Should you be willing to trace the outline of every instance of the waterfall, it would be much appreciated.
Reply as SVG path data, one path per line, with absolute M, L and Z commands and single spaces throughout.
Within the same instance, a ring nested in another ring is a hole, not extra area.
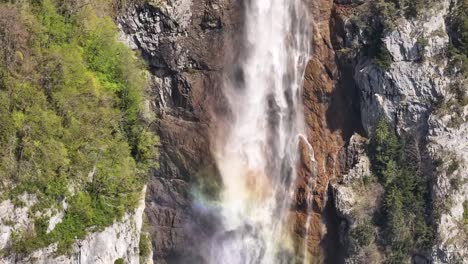
M 298 146 L 301 134 L 305 134 L 302 98 L 303 75 L 310 51 L 310 25 L 307 10 L 301 0 L 247 0 L 245 4 L 246 9 L 244 58 L 241 62 L 242 82 L 225 81 L 224 90 L 232 118 L 228 122 L 228 128 L 213 151 L 223 182 L 223 188 L 219 203 L 219 210 L 222 226 L 211 241 L 208 259 L 209 263 L 245 264 L 252 263 L 292 263 L 294 252 L 290 230 L 290 209 L 295 189 L 295 182 L 299 157 Z

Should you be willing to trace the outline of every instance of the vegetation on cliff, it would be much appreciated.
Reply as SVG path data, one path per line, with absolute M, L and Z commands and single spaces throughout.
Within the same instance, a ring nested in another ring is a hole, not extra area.
M 468 82 L 468 0 L 461 0 L 453 4 L 449 15 L 447 19 L 447 27 L 450 40 L 448 47 L 448 56 L 449 62 L 447 71 L 451 77 L 451 82 L 448 91 L 451 95 L 442 99 L 436 107 L 435 114 L 441 117 L 446 115 L 450 115 L 449 127 L 458 128 L 464 123 L 463 115 L 465 106 L 468 105 L 467 80 Z
M 381 41 L 384 33 L 392 30 L 398 25 L 398 21 L 402 18 L 413 20 L 424 14 L 425 11 L 439 4 L 438 1 L 432 0 L 373 0 L 365 3 L 363 13 L 358 24 L 363 24 L 367 25 L 363 29 L 364 34 L 369 41 L 366 51 L 369 56 L 374 58 L 377 65 L 383 69 L 388 70 L 393 59 Z M 451 59 L 451 67 L 464 74 L 468 74 L 468 0 L 461 0 L 453 3 L 450 9 L 450 15 L 448 18 L 448 32 L 451 40 L 448 49 L 448 54 Z M 423 46 L 427 45 L 427 39 L 419 37 L 417 43 L 421 50 L 424 50 Z
M 58 253 L 65 253 L 77 238 L 84 238 L 88 231 L 97 231 L 109 225 L 137 204 L 143 184 L 151 167 L 155 166 L 157 137 L 148 130 L 148 121 L 143 121 L 140 115 L 146 82 L 144 64 L 136 58 L 134 53 L 117 40 L 118 30 L 112 19 L 115 7 L 121 5 L 123 1 L 83 1 L 33 0 L 0 3 L 0 123 L 0 193 L 2 199 L 11 199 L 19 204 L 18 196 L 23 193 L 35 194 L 39 201 L 31 208 L 30 216 L 36 220 L 32 230 L 21 230 L 12 235 L 14 242 L 9 253 L 25 253 L 58 242 Z M 50 208 L 51 212 L 64 210 L 65 214 L 62 220 L 51 232 L 47 231 L 50 214 L 45 214 Z
M 418 141 L 411 136 L 399 137 L 393 132 L 386 120 L 382 119 L 378 123 L 371 139 L 369 147 L 369 153 L 372 165 L 372 169 L 378 178 L 385 191 L 381 208 L 381 213 L 376 218 L 376 223 L 382 230 L 380 243 L 385 249 L 386 257 L 386 263 L 407 263 L 411 255 L 430 249 L 433 243 L 434 229 L 429 222 L 430 216 L 431 201 L 429 197 L 429 177 L 422 172 L 422 155 Z
M 449 54 L 452 60 L 452 65 L 459 69 L 459 71 L 464 74 L 467 79 L 468 75 L 468 0 L 461 0 L 456 2 L 452 9 L 449 20 L 450 34 L 451 39 L 449 49 Z
M 383 42 L 384 35 L 397 27 L 399 21 L 404 18 L 409 20 L 413 20 L 424 14 L 424 12 L 437 4 L 437 1 L 433 0 L 373 0 L 363 2 L 358 8 L 358 14 L 352 18 L 364 39 L 364 47 L 363 51 L 366 56 L 373 59 L 376 66 L 384 70 L 389 70 L 394 59 Z M 427 44 L 428 40 L 420 36 L 416 36 L 418 46 L 421 51 L 421 62 L 424 58 L 424 48 Z

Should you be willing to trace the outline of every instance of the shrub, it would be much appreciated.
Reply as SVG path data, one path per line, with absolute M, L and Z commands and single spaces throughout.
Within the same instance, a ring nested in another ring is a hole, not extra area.
M 383 11 L 382 11 L 387 19 L 391 19 L 395 20 L 399 17 L 404 17 L 408 19 L 414 19 L 418 17 L 423 11 L 432 7 L 438 1 L 432 0 L 376 0 L 377 4 Z
M 142 233 L 140 237 L 139 246 L 139 254 L 141 259 L 146 259 L 149 255 L 151 252 L 151 241 L 149 235 L 146 233 Z
M 368 220 L 363 223 L 358 225 L 353 229 L 351 230 L 350 235 L 351 240 L 357 245 L 361 247 L 363 246 L 367 246 L 369 245 L 374 241 L 375 237 L 374 225 Z
M 388 71 L 391 67 L 392 62 L 393 64 L 393 57 L 386 47 L 382 42 L 381 44 L 379 44 L 377 53 L 376 58 L 376 65 L 382 69 L 386 71 Z
M 462 74 L 466 77 L 468 77 L 468 0 L 459 0 L 454 6 L 450 15 L 449 19 L 450 37 L 449 54 L 451 61 L 452 68 L 458 68 Z
M 426 38 L 422 36 L 417 39 L 416 45 L 418 49 L 420 57 L 420 59 L 422 62 L 425 58 L 425 49 L 429 43 L 427 38 Z
M 418 141 L 408 137 L 399 138 L 393 131 L 385 119 L 380 119 L 371 138 L 368 152 L 371 159 L 372 169 L 377 176 L 385 191 L 378 224 L 383 229 L 382 238 L 383 245 L 388 249 L 388 263 L 402 263 L 407 261 L 412 253 L 423 251 L 431 247 L 433 240 L 433 229 L 430 225 L 428 212 L 425 208 L 430 208 L 431 202 L 428 194 L 429 190 L 428 179 L 422 175 L 419 169 L 421 161 Z
M 450 175 L 454 173 L 459 167 L 459 161 L 455 158 L 457 157 L 451 157 L 453 158 L 449 165 L 447 169 L 447 174 Z
M 114 263 L 115 264 L 124 264 L 125 263 L 123 258 L 119 258 L 115 260 Z

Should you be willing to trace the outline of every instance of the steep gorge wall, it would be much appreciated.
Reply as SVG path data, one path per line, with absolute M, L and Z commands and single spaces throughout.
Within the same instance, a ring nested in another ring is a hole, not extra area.
M 210 149 L 212 137 L 214 112 L 223 112 L 223 96 L 220 88 L 224 71 L 235 57 L 236 37 L 241 24 L 242 7 L 240 1 L 215 0 L 211 1 L 195 0 L 180 0 L 176 1 L 151 1 L 146 5 L 132 7 L 118 20 L 123 33 L 123 38 L 129 46 L 140 50 L 150 69 L 152 90 L 148 107 L 156 113 L 158 122 L 152 127 L 159 133 L 161 144 L 160 168 L 155 171 L 148 188 L 146 213 L 148 217 L 153 244 L 154 258 L 160 263 L 177 263 L 197 263 L 197 246 L 209 232 L 210 224 L 203 224 L 204 216 L 193 210 L 194 198 L 198 191 L 210 192 L 219 180 Z
M 429 147 L 433 160 L 446 149 L 457 154 L 458 159 L 466 162 L 466 150 L 454 143 L 466 139 L 466 122 L 456 129 L 447 127 L 450 117 L 441 118 L 431 114 L 439 98 L 449 97 L 447 77 L 444 72 L 447 60 L 435 61 L 448 42 L 447 32 L 439 32 L 448 11 L 447 0 L 443 11 L 434 16 L 414 21 L 404 21 L 385 36 L 384 42 L 393 59 L 392 68 L 388 70 L 377 67 L 373 61 L 360 53 L 367 43 L 360 28 L 351 18 L 361 16 L 359 6 L 366 1 L 328 0 L 308 0 L 307 5 L 313 17 L 312 56 L 305 72 L 304 89 L 305 115 L 311 149 L 302 142 L 302 161 L 295 202 L 290 214 L 294 219 L 291 229 L 296 235 L 297 247 L 301 250 L 305 238 L 309 259 L 320 262 L 339 263 L 345 260 L 346 238 L 353 226 L 355 208 L 365 207 L 365 214 L 370 216 L 378 209 L 382 190 L 379 185 L 373 185 L 368 189 L 355 189 L 353 183 L 371 173 L 369 160 L 365 154 L 365 137 L 370 134 L 379 116 L 386 116 L 398 131 L 417 131 L 421 137 L 433 140 Z M 239 54 L 243 22 L 242 1 L 226 0 L 178 0 L 174 1 L 150 1 L 147 5 L 130 8 L 119 20 L 125 41 L 134 48 L 140 50 L 150 67 L 153 89 L 148 107 L 157 113 L 158 121 L 152 126 L 161 136 L 161 166 L 152 177 L 146 201 L 146 212 L 150 222 L 155 261 L 171 263 L 187 261 L 197 263 L 197 244 L 210 234 L 210 227 L 217 224 L 209 221 L 210 216 L 201 213 L 203 206 L 193 202 L 199 191 L 209 192 L 215 190 L 219 181 L 210 149 L 214 124 L 222 124 L 214 117 L 226 114 L 221 89 L 224 71 L 237 71 L 232 66 Z M 466 249 L 462 242 L 450 243 L 446 230 L 452 230 L 463 214 L 462 201 L 466 194 L 466 184 L 454 192 L 448 187 L 451 176 L 436 175 L 435 196 L 440 197 L 453 197 L 456 202 L 443 219 L 440 231 L 444 242 L 435 246 L 435 260 L 450 264 L 452 251 Z M 430 59 L 420 64 L 420 49 L 414 35 L 422 34 L 432 41 L 423 49 Z M 359 263 L 359 258 L 348 256 L 347 263 Z M 466 172 L 466 164 L 462 162 L 456 173 Z M 361 192 L 373 199 L 360 200 Z M 373 259 L 382 259 L 374 254 Z
M 72 264 L 91 263 L 102 264 L 113 263 L 119 259 L 123 260 L 126 263 L 140 263 L 144 258 L 140 258 L 140 249 L 139 245 L 141 237 L 143 224 L 145 206 L 144 197 L 146 193 L 146 186 L 142 192 L 142 197 L 137 207 L 134 211 L 128 212 L 120 219 L 104 229 L 89 234 L 83 239 L 76 241 L 68 253 L 63 255 L 57 255 L 57 242 L 47 247 L 36 250 L 27 255 L 21 254 L 12 254 L 0 256 L 0 263 L 26 263 L 49 264 Z M 18 199 L 23 202 L 25 206 L 21 207 L 15 206 L 11 200 L 6 200 L 0 203 L 0 210 L 2 214 L 0 217 L 2 224 L 0 224 L 0 247 L 4 250 L 8 248 L 14 239 L 14 233 L 20 230 L 26 230 L 34 225 L 33 219 L 28 213 L 32 206 L 38 202 L 35 195 L 22 194 Z M 52 231 L 58 223 L 62 222 L 65 213 L 62 211 L 52 215 L 48 227 L 48 232 Z M 53 212 L 49 210 L 45 215 L 49 215 Z M 153 263 L 149 260 L 141 263 Z
M 193 1 L 153 2 L 147 5 L 129 10 L 119 21 L 129 45 L 140 50 L 150 66 L 153 82 L 152 107 L 157 113 L 159 121 L 155 126 L 161 137 L 161 167 L 152 179 L 149 188 L 146 213 L 149 217 L 153 238 L 155 258 L 170 262 L 191 255 L 192 243 L 203 240 L 203 231 L 195 230 L 199 227 L 189 224 L 203 219 L 192 211 L 193 184 L 202 180 L 206 182 L 216 180 L 216 172 L 210 152 L 210 133 L 212 129 L 214 112 L 223 112 L 221 88 L 223 71 L 230 70 L 230 64 L 238 55 L 237 38 L 241 36 L 242 22 L 242 3 L 238 1 Z M 308 139 L 312 144 L 316 163 L 315 173 L 311 173 L 311 167 L 304 166 L 299 179 L 297 196 L 292 213 L 296 223 L 291 227 L 297 235 L 297 244 L 302 243 L 306 236 L 309 251 L 314 259 L 323 254 L 320 243 L 325 235 L 322 216 L 325 207 L 329 180 L 340 176 L 339 153 L 345 143 L 359 125 L 359 116 L 354 103 L 355 89 L 342 85 L 343 77 L 339 72 L 331 40 L 330 26 L 333 2 L 327 1 L 309 1 L 308 5 L 313 17 L 313 47 L 312 56 L 305 73 L 304 96 L 306 122 L 309 130 Z M 314 197 L 312 211 L 308 210 L 308 197 Z M 307 235 L 305 228 L 310 221 Z M 313 153 L 303 153 L 307 157 Z
M 129 45 L 140 50 L 150 66 L 153 83 L 153 89 L 151 107 L 157 112 L 159 122 L 154 126 L 161 136 L 161 166 L 151 181 L 147 198 L 147 212 L 152 232 L 155 258 L 169 261 L 181 261 L 184 255 L 193 257 L 191 244 L 203 240 L 203 234 L 210 230 L 198 230 L 202 225 L 192 224 L 203 219 L 199 214 L 193 212 L 192 204 L 194 195 L 193 183 L 216 181 L 216 171 L 210 152 L 210 131 L 213 131 L 214 113 L 223 114 L 221 85 L 223 71 L 237 71 L 230 66 L 239 54 L 238 39 L 242 33 L 242 3 L 238 1 L 151 1 L 148 5 L 131 8 L 119 20 L 125 38 Z M 339 153 L 345 143 L 359 125 L 359 115 L 356 110 L 354 89 L 341 84 L 344 79 L 339 72 L 331 40 L 330 24 L 333 5 L 332 0 L 307 2 L 313 17 L 313 47 L 312 56 L 305 73 L 304 96 L 306 122 L 309 130 L 308 139 L 312 144 L 314 153 L 304 153 L 304 157 L 314 155 L 317 163 L 302 168 L 298 182 L 298 191 L 292 214 L 296 220 L 292 228 L 297 235 L 297 244 L 303 243 L 303 239 L 307 239 L 308 250 L 314 259 L 323 254 L 320 243 L 325 235 L 322 216 L 325 207 L 329 180 L 340 175 Z M 309 210 L 308 197 L 313 197 L 313 208 Z M 310 226 L 306 235 L 306 225 Z

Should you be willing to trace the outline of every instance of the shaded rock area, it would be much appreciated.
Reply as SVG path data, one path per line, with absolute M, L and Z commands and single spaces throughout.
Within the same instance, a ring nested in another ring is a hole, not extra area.
M 343 150 L 342 178 L 331 183 L 331 188 L 333 203 L 340 221 L 337 231 L 339 234 L 339 240 L 346 257 L 344 263 L 354 264 L 355 263 L 379 263 L 383 262 L 383 257 L 380 253 L 377 243 L 374 238 L 377 229 L 373 224 L 373 218 L 378 211 L 381 198 L 384 190 L 377 180 L 372 174 L 370 166 L 371 164 L 366 152 L 366 148 L 367 140 L 357 134 L 351 137 L 350 142 L 347 148 Z
M 122 40 L 135 49 L 139 50 L 149 67 L 152 91 L 149 96 L 148 107 L 156 113 L 157 120 L 153 127 L 160 137 L 160 168 L 155 171 L 148 187 L 146 214 L 148 216 L 153 245 L 154 259 L 157 263 L 197 263 L 199 254 L 197 247 L 213 226 L 213 223 L 203 225 L 204 216 L 193 211 L 194 199 L 199 192 L 209 193 L 217 191 L 214 187 L 219 180 L 210 149 L 214 112 L 223 112 L 223 96 L 220 87 L 225 69 L 235 57 L 236 37 L 239 33 L 242 11 L 242 1 L 228 0 L 181 0 L 177 1 L 150 1 L 145 5 L 129 7 L 118 19 L 119 26 L 122 32 Z
M 0 263 L 4 264 L 15 263 L 60 264 L 74 264 L 89 263 L 104 264 L 113 263 L 119 259 L 127 263 L 140 263 L 140 250 L 139 246 L 142 230 L 145 206 L 144 198 L 147 187 L 144 187 L 141 198 L 137 207 L 134 211 L 125 213 L 123 217 L 104 229 L 89 234 L 83 239 L 77 240 L 73 245 L 68 254 L 61 255 L 57 255 L 57 243 L 51 244 L 50 246 L 36 250 L 31 253 L 26 255 L 20 254 L 12 254 L 5 256 L 0 256 Z M 13 205 L 10 200 L 6 200 L 0 203 L 0 211 L 3 213 L 0 216 L 0 249 L 6 250 L 14 239 L 14 233 L 20 230 L 26 230 L 30 228 L 34 225 L 33 219 L 28 213 L 31 207 L 38 201 L 35 195 L 22 194 L 19 198 L 24 203 L 24 207 L 18 207 Z M 46 216 L 52 212 L 45 212 Z M 148 261 L 144 263 L 152 263 L 152 261 Z M 61 218 L 55 221 L 60 222 Z
M 370 136 L 377 121 L 382 116 L 386 117 L 398 133 L 414 133 L 430 155 L 426 160 L 428 175 L 434 178 L 433 197 L 439 201 L 449 198 L 454 201 L 451 207 L 433 219 L 440 227 L 438 231 L 442 242 L 434 247 L 433 256 L 415 256 L 415 259 L 430 259 L 436 263 L 449 263 L 466 254 L 465 235 L 458 226 L 463 217 L 462 204 L 467 198 L 466 146 L 456 142 L 466 142 L 466 107 L 454 113 L 436 110 L 441 101 L 448 102 L 453 95 L 449 88 L 454 79 L 445 72 L 448 62 L 445 53 L 449 39 L 445 23 L 450 1 L 443 0 L 425 15 L 415 19 L 400 19 L 394 28 L 382 35 L 382 43 L 392 58 L 388 70 L 378 66 L 373 58 L 366 55 L 365 49 L 369 43 L 358 20 L 366 14 L 361 9 L 370 1 L 354 0 L 305 0 L 313 18 L 312 55 L 306 69 L 304 83 L 304 112 L 308 133 L 300 143 L 301 159 L 296 195 L 291 210 L 292 223 L 291 228 L 299 254 L 306 251 L 305 257 L 316 262 L 339 263 L 381 263 L 385 257 L 375 241 L 371 239 L 361 246 L 353 236 L 357 231 L 378 232 L 370 219 L 377 209 L 383 189 L 372 177 L 369 160 L 364 150 L 365 138 Z M 234 82 L 242 82 L 242 71 L 236 68 L 236 59 L 242 56 L 243 0 L 151 0 L 147 4 L 129 7 L 118 20 L 123 40 L 131 47 L 139 50 L 149 66 L 152 90 L 147 104 L 157 115 L 157 122 L 151 126 L 161 137 L 160 168 L 155 171 L 148 188 L 146 212 L 149 219 L 155 260 L 159 263 L 199 263 L 198 244 L 211 234 L 216 225 L 204 209 L 203 202 L 197 198 L 202 193 L 216 196 L 220 182 L 210 147 L 215 144 L 212 132 L 222 130 L 223 122 L 220 117 L 230 114 L 225 107 L 221 86 L 226 72 L 237 78 Z M 442 164 L 433 175 L 431 162 L 442 159 Z M 452 234 L 462 238 L 457 240 L 448 239 Z M 447 151 L 456 158 L 444 158 Z M 458 161 L 456 169 L 451 164 L 454 159 Z M 339 246 L 342 253 L 334 255 Z M 453 178 L 459 183 L 455 189 Z M 421 44 L 421 38 L 430 40 Z

